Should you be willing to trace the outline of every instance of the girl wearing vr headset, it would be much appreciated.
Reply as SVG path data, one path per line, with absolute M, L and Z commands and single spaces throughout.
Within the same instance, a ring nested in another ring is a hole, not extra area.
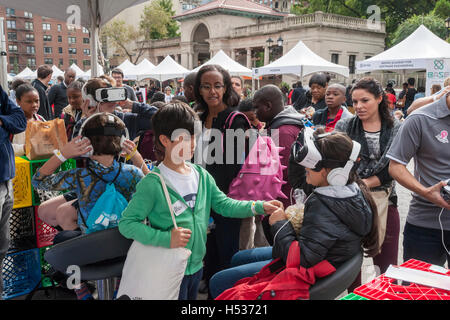
M 300 264 L 307 269 L 324 260 L 328 261 L 336 268 L 360 252 L 363 246 L 368 257 L 378 254 L 378 219 L 376 206 L 367 187 L 357 176 L 355 166 L 359 153 L 360 145 L 342 133 L 325 133 L 324 129 L 320 128 L 313 133 L 312 129 L 306 127 L 301 133 L 292 150 L 295 161 L 306 168 L 306 182 L 316 187 L 305 202 L 303 225 L 298 235 L 295 231 L 284 211 L 280 209 L 271 214 L 269 219 L 271 240 L 274 246 L 241 251 L 232 257 L 232 268 L 217 273 L 210 281 L 211 294 L 216 297 L 225 290 L 231 287 L 237 280 L 253 275 L 274 258 L 280 258 L 286 262 L 290 246 L 293 241 L 298 241 L 300 248 Z

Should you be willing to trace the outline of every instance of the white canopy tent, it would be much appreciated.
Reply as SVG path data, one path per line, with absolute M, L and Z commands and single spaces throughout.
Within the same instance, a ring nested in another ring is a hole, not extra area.
M 76 79 L 81 78 L 83 78 L 85 74 L 85 72 L 74 63 L 69 67 L 72 69 L 76 72 Z
M 136 65 L 132 63 L 127 59 L 125 61 L 120 64 L 117 68 L 121 69 L 124 75 L 124 80 L 135 80 L 137 79 L 137 75 L 139 72 L 139 71 Z
M 169 54 L 162 62 L 155 67 L 149 72 L 143 73 L 137 76 L 138 80 L 141 80 L 147 78 L 152 78 L 160 81 L 160 82 L 176 78 L 181 78 L 191 72 L 179 64 L 175 61 L 173 59 Z
M 90 69 L 84 73 L 83 74 L 81 77 L 83 80 L 87 80 L 91 78 L 91 69 Z M 98 74 L 99 76 L 104 74 L 104 72 L 103 68 L 99 63 L 97 67 L 98 69 Z
M 426 79 L 426 91 L 429 95 L 432 84 L 437 83 L 441 84 L 450 72 L 450 44 L 437 36 L 422 24 L 414 32 L 398 44 L 383 52 L 366 60 L 357 62 L 356 67 L 356 72 L 361 73 L 379 70 L 392 71 L 401 70 L 404 74 L 406 70 L 412 71 L 427 70 Z
M 421 25 L 410 35 L 398 44 L 383 52 L 366 60 L 357 62 L 356 67 L 357 74 L 376 70 L 422 69 L 426 69 L 427 65 L 427 60 L 434 59 L 450 58 L 450 44 L 440 38 L 423 25 Z
M 267 65 L 259 68 L 252 68 L 254 78 L 264 75 L 275 74 L 293 74 L 302 77 L 317 72 L 331 72 L 347 77 L 349 76 L 349 69 L 348 67 L 332 63 L 316 54 L 311 50 L 301 41 L 299 41 L 296 46 L 291 49 L 284 55 L 282 57 Z
M 202 65 L 191 71 L 194 72 L 199 72 L 200 68 L 206 65 L 216 64 L 221 66 L 230 73 L 231 76 L 247 76 L 252 77 L 252 70 L 243 66 L 229 57 L 223 50 L 218 51 L 211 59 Z
M 35 78 L 34 73 L 29 67 L 27 67 L 24 69 L 13 78 L 21 78 L 26 80 L 30 80 Z
M 91 46 L 91 58 L 92 74 L 98 76 L 97 59 L 97 54 L 99 46 L 99 28 L 110 20 L 119 13 L 125 9 L 147 1 L 145 0 L 123 0 L 119 1 L 115 0 L 32 0 L 0 0 L 0 4 L 10 8 L 14 8 L 18 10 L 23 10 L 47 17 L 66 21 L 71 24 L 78 24 L 90 28 Z M 4 66 L 3 70 L 6 70 L 6 66 Z
M 140 75 L 144 75 L 150 73 L 156 66 L 147 59 L 146 58 L 144 59 L 134 67 L 134 71 L 135 71 L 134 75 L 136 76 L 136 80 Z
M 53 72 L 52 77 L 53 80 L 57 79 L 58 76 L 63 76 L 64 78 L 64 74 L 65 72 L 59 69 L 57 66 L 53 65 L 52 68 Z

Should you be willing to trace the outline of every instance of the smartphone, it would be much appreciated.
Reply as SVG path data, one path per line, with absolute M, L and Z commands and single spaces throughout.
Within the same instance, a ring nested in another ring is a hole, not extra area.
M 96 101 L 103 102 L 112 102 L 123 101 L 127 99 L 127 93 L 126 88 L 122 87 L 120 88 L 100 88 L 95 91 L 95 97 Z

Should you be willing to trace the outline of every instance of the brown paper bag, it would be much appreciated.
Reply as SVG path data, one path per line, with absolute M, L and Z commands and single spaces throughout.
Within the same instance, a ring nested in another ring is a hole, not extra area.
M 53 120 L 44 122 L 36 121 L 32 121 L 28 122 L 26 132 L 26 143 L 25 148 L 27 159 L 34 160 L 47 159 L 51 157 L 55 149 L 60 149 L 68 142 L 65 125 L 63 119 L 55 119 Z
M 389 201 L 389 197 L 391 193 L 392 189 L 391 188 L 386 191 L 372 191 L 371 194 L 374 200 L 377 207 L 378 213 L 378 223 L 379 243 L 380 249 L 385 239 L 387 220 Z

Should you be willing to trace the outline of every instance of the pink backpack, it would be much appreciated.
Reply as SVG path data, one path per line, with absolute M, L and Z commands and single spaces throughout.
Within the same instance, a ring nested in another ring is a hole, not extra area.
M 283 179 L 283 171 L 286 167 L 281 165 L 279 152 L 284 148 L 276 146 L 271 137 L 261 135 L 258 131 L 256 140 L 250 148 L 249 154 L 247 155 L 244 163 L 237 176 L 232 181 L 229 188 L 228 197 L 237 200 L 261 200 L 268 201 L 280 198 L 287 199 L 287 196 L 282 193 L 281 188 L 286 183 Z M 231 124 L 236 116 L 241 115 L 247 120 L 251 129 L 251 124 L 245 114 L 236 111 L 232 111 L 225 122 L 224 129 L 230 129 Z

